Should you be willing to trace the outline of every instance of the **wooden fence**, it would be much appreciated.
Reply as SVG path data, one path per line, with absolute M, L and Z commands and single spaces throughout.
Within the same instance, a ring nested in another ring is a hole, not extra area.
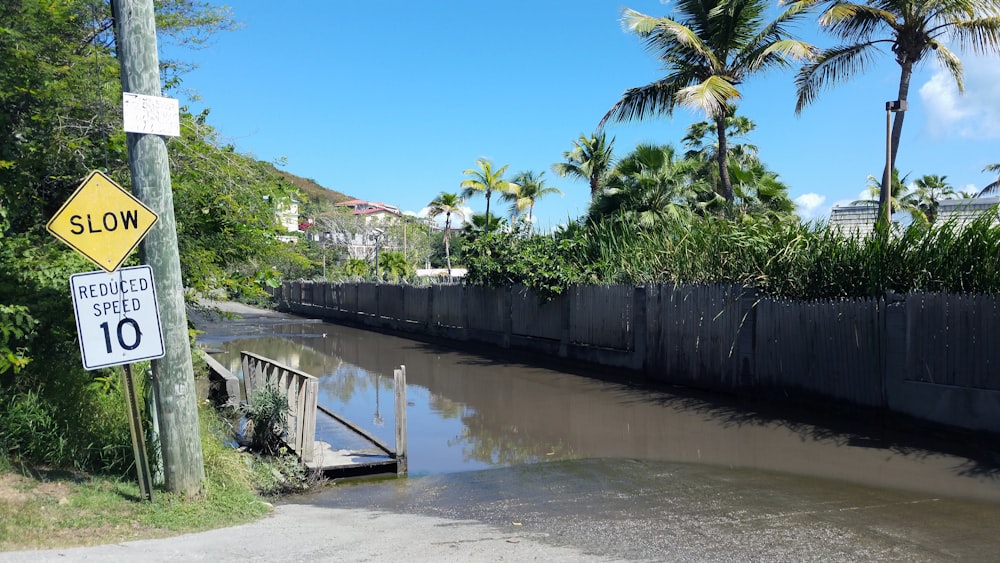
M 315 443 L 318 390 L 318 379 L 313 376 L 249 352 L 244 351 L 240 354 L 247 400 L 252 401 L 254 392 L 269 385 L 273 386 L 287 397 L 289 406 L 288 431 L 286 442 L 301 458 L 304 463 L 311 463 L 313 459 Z
M 639 372 L 654 381 L 728 392 L 828 398 L 866 407 L 881 408 L 945 424 L 1000 432 L 1000 347 L 988 340 L 1000 332 L 1000 296 L 971 296 L 917 293 L 873 299 L 798 301 L 759 296 L 753 288 L 730 285 L 686 286 L 655 284 L 644 286 L 578 286 L 547 302 L 521 285 L 498 289 L 457 285 L 418 287 L 378 284 L 333 284 L 286 281 L 275 296 L 282 308 L 298 314 L 424 336 L 530 350 L 570 359 Z

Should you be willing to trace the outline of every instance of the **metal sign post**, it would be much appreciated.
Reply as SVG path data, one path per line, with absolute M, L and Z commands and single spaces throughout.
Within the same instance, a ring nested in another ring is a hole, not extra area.
M 111 273 L 101 271 L 71 275 L 70 283 L 84 367 L 89 370 L 124 364 L 123 381 L 137 475 L 141 494 L 147 500 L 152 500 L 152 481 L 141 419 L 140 404 L 131 367 L 132 362 L 159 358 L 165 355 L 152 272 L 149 265 L 122 269 Z
M 141 494 L 148 501 L 152 500 L 152 478 L 149 464 L 141 419 L 141 411 L 133 375 L 130 364 L 125 364 L 123 375 L 131 436 L 137 475 Z

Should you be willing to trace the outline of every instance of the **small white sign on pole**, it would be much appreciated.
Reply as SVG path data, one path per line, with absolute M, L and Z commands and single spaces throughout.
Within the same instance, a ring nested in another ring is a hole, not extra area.
M 90 370 L 164 357 L 164 347 L 151 266 L 145 265 L 131 268 L 123 268 L 111 273 L 100 271 L 72 275 L 70 282 L 84 367 Z
M 124 128 L 125 132 L 150 134 L 180 137 L 179 120 L 179 100 L 171 98 L 128 93 L 123 93 L 123 108 Z

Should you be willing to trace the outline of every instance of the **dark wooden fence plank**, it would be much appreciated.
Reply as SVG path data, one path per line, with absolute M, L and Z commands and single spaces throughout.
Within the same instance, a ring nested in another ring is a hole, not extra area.
M 507 314 L 504 308 L 504 288 L 491 288 L 479 286 L 467 286 L 466 291 L 468 314 L 468 328 L 481 331 L 504 332 L 504 318 Z
M 562 339 L 562 309 L 567 295 L 560 295 L 550 301 L 544 301 L 536 294 L 523 286 L 516 286 L 513 291 L 512 308 L 512 331 L 515 335 L 558 340 Z
M 569 292 L 570 303 L 569 336 L 570 342 L 581 345 L 603 347 L 624 350 L 634 350 L 633 303 L 634 286 L 573 286 Z

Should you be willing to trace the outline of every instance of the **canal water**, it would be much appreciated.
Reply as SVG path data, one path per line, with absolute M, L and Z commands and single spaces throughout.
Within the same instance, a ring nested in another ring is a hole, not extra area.
M 781 410 L 683 390 L 637 386 L 606 373 L 598 377 L 583 372 L 539 366 L 545 361 L 523 359 L 507 352 L 484 355 L 327 323 L 274 321 L 265 323 L 223 323 L 197 340 L 223 364 L 238 373 L 240 351 L 249 351 L 319 377 L 319 404 L 345 416 L 391 446 L 394 440 L 393 370 L 405 365 L 407 377 L 409 466 L 411 477 L 440 475 L 502 467 L 513 468 L 550 463 L 559 468 L 574 460 L 620 460 L 624 463 L 666 463 L 675 468 L 701 468 L 706 472 L 724 472 L 726 482 L 779 482 L 794 477 L 875 490 L 899 491 L 981 503 L 990 515 L 1000 506 L 1000 455 L 988 442 L 929 435 L 925 430 L 888 430 L 876 421 L 849 417 L 825 418 L 806 411 Z M 320 439 L 335 441 L 338 437 L 318 435 Z

